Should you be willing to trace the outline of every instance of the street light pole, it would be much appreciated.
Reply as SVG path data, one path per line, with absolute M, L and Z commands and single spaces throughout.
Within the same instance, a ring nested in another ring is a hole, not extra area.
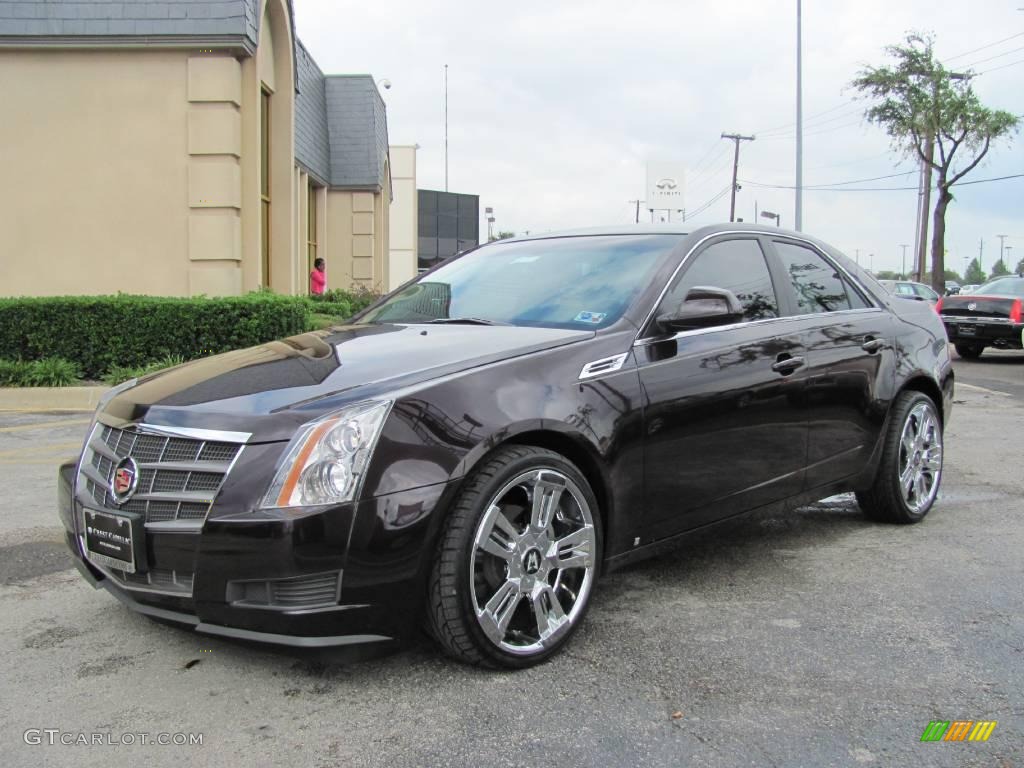
M 802 119 L 802 9 L 801 0 L 797 0 L 797 44 L 796 59 L 797 67 L 796 90 L 796 145 L 795 192 L 795 231 L 802 231 L 802 147 L 803 142 Z
M 902 266 L 901 275 L 902 279 L 906 279 L 906 251 L 910 244 L 902 244 L 898 247 L 902 247 Z

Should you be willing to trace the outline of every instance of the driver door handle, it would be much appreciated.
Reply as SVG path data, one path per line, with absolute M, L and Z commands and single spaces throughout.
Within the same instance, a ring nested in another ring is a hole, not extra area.
M 771 366 L 772 370 L 783 375 L 788 375 L 805 364 L 804 357 L 785 357 L 778 360 Z
M 886 347 L 886 343 L 883 339 L 868 337 L 866 341 L 862 345 L 862 349 L 870 353 L 875 353 Z

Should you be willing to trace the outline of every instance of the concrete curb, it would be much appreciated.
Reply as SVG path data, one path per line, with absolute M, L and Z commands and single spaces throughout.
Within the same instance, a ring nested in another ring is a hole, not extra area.
M 0 411 L 79 411 L 90 412 L 94 411 L 100 398 L 110 388 L 103 386 L 82 386 L 78 387 L 34 387 L 0 388 Z

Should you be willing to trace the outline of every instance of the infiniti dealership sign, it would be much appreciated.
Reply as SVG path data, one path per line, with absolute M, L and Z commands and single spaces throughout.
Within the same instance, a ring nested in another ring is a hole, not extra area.
M 647 165 L 646 208 L 650 210 L 662 210 L 677 211 L 684 209 L 684 170 L 681 165 L 662 161 L 651 160 Z

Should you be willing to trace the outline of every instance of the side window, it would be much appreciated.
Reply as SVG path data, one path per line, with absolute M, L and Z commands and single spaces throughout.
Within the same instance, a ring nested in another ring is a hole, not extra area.
M 777 299 L 763 253 L 757 241 L 752 239 L 735 239 L 713 243 L 695 256 L 662 302 L 660 312 L 674 311 L 685 298 L 690 289 L 698 286 L 723 288 L 731 291 L 736 295 L 744 309 L 744 319 L 748 321 L 779 317 Z
M 904 296 L 914 296 L 914 291 L 913 286 L 905 283 L 897 284 L 897 294 Z
M 846 284 L 836 268 L 823 259 L 816 251 L 806 247 L 785 242 L 774 241 L 774 246 L 780 257 L 783 268 L 789 276 L 795 295 L 799 313 L 806 314 L 840 311 L 865 306 L 863 301 L 858 295 L 856 304 L 851 303 Z M 851 293 L 856 296 L 855 292 L 851 289 Z
M 930 301 L 937 300 L 938 297 L 936 293 L 930 289 L 924 286 L 915 285 L 914 288 L 917 294 L 923 298 Z

